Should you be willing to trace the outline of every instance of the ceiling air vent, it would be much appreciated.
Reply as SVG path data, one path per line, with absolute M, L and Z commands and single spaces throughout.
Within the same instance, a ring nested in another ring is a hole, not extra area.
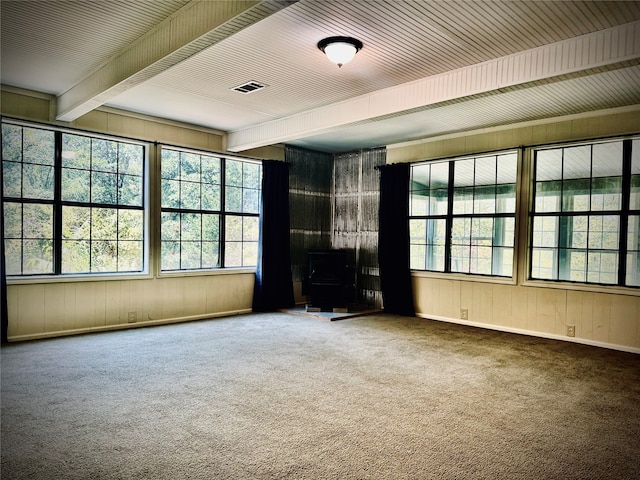
M 248 94 L 264 88 L 266 85 L 260 83 L 255 81 L 250 81 L 245 83 L 238 86 L 232 88 L 232 90 L 245 94 Z

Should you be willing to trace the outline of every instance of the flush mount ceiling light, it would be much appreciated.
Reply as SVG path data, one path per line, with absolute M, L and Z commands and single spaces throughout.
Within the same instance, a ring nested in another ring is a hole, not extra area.
M 325 53 L 327 57 L 331 62 L 336 63 L 340 67 L 353 59 L 355 55 L 363 46 L 362 42 L 352 37 L 338 36 L 324 38 L 317 45 L 319 49 Z

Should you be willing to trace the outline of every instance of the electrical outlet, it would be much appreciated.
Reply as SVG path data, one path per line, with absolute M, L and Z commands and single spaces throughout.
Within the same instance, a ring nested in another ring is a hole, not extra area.
M 567 336 L 571 337 L 575 337 L 575 325 L 567 325 Z
M 460 318 L 464 320 L 468 320 L 468 309 L 462 308 L 464 309 L 460 309 Z
M 133 311 L 134 312 L 128 312 L 128 323 L 135 323 L 137 320 L 137 312 Z

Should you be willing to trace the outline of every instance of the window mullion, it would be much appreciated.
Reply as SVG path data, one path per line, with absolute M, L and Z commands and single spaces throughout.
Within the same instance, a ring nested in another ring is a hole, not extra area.
M 447 273 L 451 273 L 451 259 L 452 237 L 453 215 L 454 173 L 455 170 L 454 161 L 450 161 L 448 164 L 449 170 L 449 178 L 447 190 L 448 199 L 447 206 L 447 213 L 445 225 L 445 258 L 444 271 Z
M 627 236 L 629 211 L 630 207 L 631 178 L 632 166 L 632 140 L 628 139 L 623 141 L 622 203 L 621 205 L 620 224 L 618 267 L 618 284 L 624 286 L 626 282 L 627 256 L 628 240 Z
M 54 201 L 53 244 L 54 252 L 53 256 L 54 262 L 54 275 L 60 275 L 62 271 L 62 132 L 56 131 L 54 134 Z
M 221 184 L 220 214 L 219 223 L 219 261 L 220 267 L 224 268 L 226 266 L 225 257 L 226 219 L 226 158 L 220 158 Z

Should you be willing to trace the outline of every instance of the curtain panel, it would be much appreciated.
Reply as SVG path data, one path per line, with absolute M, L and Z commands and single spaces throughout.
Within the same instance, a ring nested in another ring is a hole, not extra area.
M 289 190 L 289 177 L 288 164 L 280 161 L 263 161 L 262 198 L 259 225 L 259 236 L 258 259 L 254 289 L 253 306 L 253 311 L 270 311 L 294 306 L 293 284 L 292 279 L 290 245 Z
M 415 316 L 410 270 L 409 233 L 409 177 L 410 165 L 405 163 L 380 166 L 380 187 L 378 256 L 383 304 L 385 312 L 408 316 Z

